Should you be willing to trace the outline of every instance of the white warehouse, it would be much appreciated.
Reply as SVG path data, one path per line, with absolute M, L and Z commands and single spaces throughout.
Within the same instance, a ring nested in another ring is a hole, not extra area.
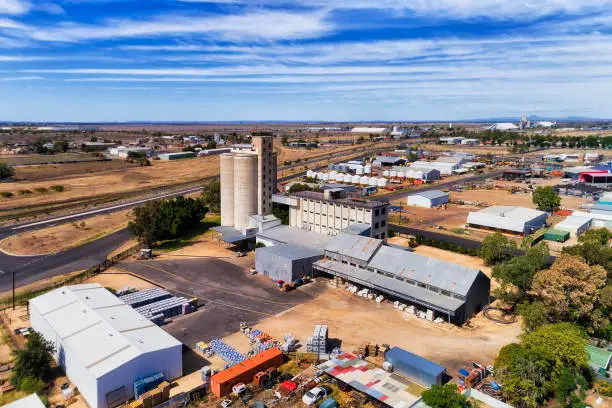
M 438 206 L 443 205 L 449 202 L 449 194 L 438 190 L 433 190 L 429 191 L 425 191 L 416 193 L 408 196 L 407 201 L 408 206 L 415 206 L 427 208 L 437 207 Z
M 471 212 L 468 214 L 467 223 L 469 227 L 503 232 L 512 234 L 527 235 L 545 226 L 547 216 L 545 212 L 517 206 L 507 206 L 495 205 L 476 212 Z
M 31 327 L 56 346 L 55 358 L 92 408 L 115 408 L 134 396 L 132 384 L 139 379 L 161 372 L 167 381 L 172 381 L 182 375 L 182 344 L 107 290 L 96 283 L 61 287 L 30 300 Z

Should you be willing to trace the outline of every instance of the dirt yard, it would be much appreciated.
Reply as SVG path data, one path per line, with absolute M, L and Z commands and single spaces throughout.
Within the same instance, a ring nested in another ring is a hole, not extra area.
M 475 206 L 461 205 L 462 206 L 449 204 L 445 209 L 429 208 L 425 208 L 413 206 L 406 206 L 406 199 L 391 203 L 397 205 L 402 205 L 403 207 L 401 224 L 428 224 L 441 225 L 448 229 L 464 227 L 469 211 L 477 211 L 479 208 Z M 390 222 L 398 223 L 398 216 L 393 212 L 390 218 Z
M 102 173 L 107 174 L 113 172 L 121 172 L 131 168 L 140 167 L 135 163 L 130 163 L 125 160 L 115 160 L 111 161 L 100 161 L 76 163 L 21 166 L 15 168 L 16 172 L 15 179 L 19 181 L 30 181 L 32 182 L 44 180 L 60 179 L 71 175 L 80 176 L 87 174 Z
M 450 195 L 451 200 L 458 200 L 474 202 L 486 202 L 492 205 L 511 205 L 535 209 L 536 205 L 532 201 L 531 194 L 525 193 L 521 193 L 513 194 L 506 190 L 499 189 L 489 190 L 470 190 L 462 192 L 451 192 Z M 582 198 L 570 196 L 562 196 L 561 206 L 565 209 L 578 209 L 580 205 L 590 202 L 590 200 Z M 517 183 L 513 183 L 517 186 L 521 186 Z
M 458 369 L 475 361 L 486 364 L 492 364 L 500 348 L 505 345 L 516 340 L 521 331 L 519 322 L 509 325 L 501 325 L 492 322 L 480 315 L 472 321 L 472 328 L 462 328 L 444 323 L 438 324 L 407 316 L 402 312 L 394 309 L 390 303 L 378 304 L 350 294 L 341 289 L 327 288 L 314 299 L 278 315 L 263 320 L 257 324 L 257 328 L 279 338 L 290 331 L 303 345 L 307 337 L 311 336 L 315 324 L 327 324 L 329 328 L 330 338 L 339 340 L 342 350 L 351 352 L 364 342 L 395 345 L 430 359 L 447 367 L 451 375 L 457 375 Z M 244 335 L 238 332 L 222 339 L 242 351 L 248 350 L 248 341 Z
M 127 286 L 135 288 L 137 290 L 146 290 L 155 287 L 155 285 L 135 276 L 133 276 L 121 270 L 115 268 L 111 268 L 106 271 L 95 276 L 87 280 L 87 283 L 97 283 L 106 288 L 110 288 L 116 291 L 120 290 Z
M 71 223 L 63 224 L 35 231 L 26 232 L 12 236 L 0 241 L 0 249 L 8 253 L 19 255 L 37 255 L 58 252 L 69 248 L 74 247 L 99 238 L 126 227 L 132 216 L 132 210 L 125 210 L 119 212 L 102 215 Z

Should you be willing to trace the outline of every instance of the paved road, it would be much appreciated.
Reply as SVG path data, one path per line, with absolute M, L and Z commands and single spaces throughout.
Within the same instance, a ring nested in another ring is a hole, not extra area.
M 15 271 L 16 287 L 26 285 L 42 279 L 50 278 L 54 276 L 85 269 L 96 265 L 106 259 L 109 253 L 131 237 L 131 233 L 127 229 L 123 229 L 107 236 L 80 246 L 56 253 L 39 256 L 10 256 L 0 252 L 0 292 L 11 290 L 12 286 L 12 273 Z

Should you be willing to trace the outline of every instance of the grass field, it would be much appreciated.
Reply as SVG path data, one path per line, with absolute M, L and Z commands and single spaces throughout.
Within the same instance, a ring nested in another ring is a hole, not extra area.
M 12 236 L 0 241 L 0 248 L 6 252 L 18 255 L 35 255 L 56 252 L 87 243 L 100 238 L 125 227 L 126 227 L 131 217 L 132 210 L 125 210 L 120 212 L 101 215 L 73 223 L 63 224 L 39 230 L 26 232 Z
M 18 181 L 29 181 L 33 182 L 45 180 L 60 179 L 72 176 L 78 176 L 90 174 L 107 174 L 111 172 L 121 172 L 131 168 L 140 167 L 135 163 L 130 163 L 124 160 L 115 160 L 111 161 L 91 161 L 75 163 L 59 164 L 53 164 L 22 166 L 15 168 L 15 179 Z

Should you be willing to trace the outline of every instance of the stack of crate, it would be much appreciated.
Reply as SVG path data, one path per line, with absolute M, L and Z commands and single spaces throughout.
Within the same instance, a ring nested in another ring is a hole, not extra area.
M 153 288 L 146 290 L 138 291 L 126 294 L 119 297 L 123 302 L 127 304 L 136 309 L 146 305 L 150 304 L 166 299 L 173 297 L 170 293 L 163 289 L 159 288 Z
M 165 319 L 184 314 L 184 304 L 188 304 L 189 302 L 185 297 L 171 297 L 170 298 L 149 304 L 136 308 L 137 311 L 148 319 L 156 318 L 159 315 L 163 315 Z
M 307 352 L 316 353 L 322 354 L 327 353 L 328 331 L 328 325 L 316 325 L 312 337 L 307 338 Z

